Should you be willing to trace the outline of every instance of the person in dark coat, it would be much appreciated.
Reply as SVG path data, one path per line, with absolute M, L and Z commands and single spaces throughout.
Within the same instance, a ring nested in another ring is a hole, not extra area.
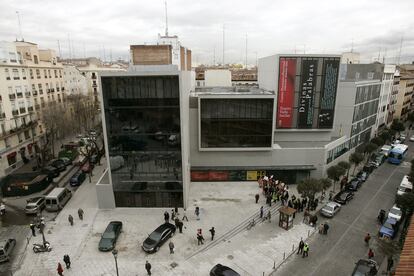
M 204 239 L 204 237 L 203 236 L 200 231 L 199 233 L 198 231 L 197 235 L 198 245 L 203 244 L 205 243 L 203 243 Z
M 179 221 L 178 224 L 179 233 L 182 233 L 183 226 L 183 222 L 181 221 Z
M 145 266 L 146 272 L 147 270 L 148 275 L 151 275 L 151 268 L 152 268 L 151 264 L 147 261 L 146 260 Z
M 73 226 L 73 222 L 74 224 L 72 215 L 69 215 L 68 218 L 69 223 L 70 221 L 71 226 Z
M 327 235 L 329 228 L 329 226 L 326 221 L 325 224 L 323 226 L 323 234 Z
M 213 242 L 214 239 L 215 231 L 214 227 L 213 227 L 209 230 L 211 234 L 211 239 Z
M 263 211 L 263 206 L 261 206 L 260 211 L 260 218 L 263 218 L 263 214 L 264 210 Z
M 35 225 L 32 223 L 29 225 L 32 232 L 32 235 L 35 236 L 36 236 L 35 229 Z
M 64 261 L 66 265 L 66 268 L 69 269 L 71 264 L 70 258 L 69 255 L 65 254 L 63 258 Z
M 174 222 L 175 226 L 178 227 L 180 221 L 178 217 L 175 217 Z
M 259 194 L 256 194 L 255 197 L 255 202 L 257 205 L 259 198 Z
M 303 252 L 304 243 L 302 239 L 301 239 L 299 243 L 297 254 L 302 254 Z
M 169 214 L 166 210 L 164 213 L 164 219 L 166 223 L 169 222 Z
M 63 276 L 63 269 L 61 263 L 58 263 L 58 265 L 57 269 L 58 275 Z

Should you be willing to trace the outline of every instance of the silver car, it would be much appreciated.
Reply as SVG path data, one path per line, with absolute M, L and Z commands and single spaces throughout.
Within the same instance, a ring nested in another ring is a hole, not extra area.
M 341 204 L 334 202 L 329 202 L 320 210 L 321 214 L 327 217 L 333 217 L 338 211 L 339 213 L 340 207 L 341 209 Z
M 25 208 L 25 213 L 28 214 L 36 214 L 45 208 L 45 199 L 42 195 L 41 197 L 37 197 L 33 198 L 27 200 L 27 204 Z

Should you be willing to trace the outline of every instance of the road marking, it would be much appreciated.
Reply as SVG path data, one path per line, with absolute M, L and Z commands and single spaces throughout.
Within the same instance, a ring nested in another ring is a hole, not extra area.
M 392 171 L 392 172 L 387 179 L 381 186 L 374 195 L 368 202 L 359 214 L 349 226 L 339 239 L 337 241 L 334 245 L 327 253 L 321 262 L 319 262 L 318 266 L 314 269 L 310 275 L 315 275 L 316 270 L 318 270 L 321 265 L 322 264 L 327 261 L 328 257 L 331 256 L 331 255 L 336 248 L 348 233 L 350 230 L 354 228 L 354 224 L 357 222 L 364 212 L 372 202 L 378 195 L 383 188 L 387 185 L 389 181 L 394 174 L 398 167 L 394 167 Z M 361 239 L 362 241 L 362 236 Z

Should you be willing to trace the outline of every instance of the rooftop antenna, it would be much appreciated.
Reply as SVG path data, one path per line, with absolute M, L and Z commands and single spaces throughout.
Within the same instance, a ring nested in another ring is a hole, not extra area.
M 58 46 L 59 54 L 60 59 L 62 59 L 61 51 L 60 42 L 58 39 L 57 42 Z
M 166 22 L 165 31 L 165 36 L 168 36 L 168 20 L 167 5 L 167 1 L 165 1 L 165 24 Z
M 247 55 L 248 49 L 247 51 L 248 47 L 248 36 L 246 32 L 246 39 L 245 54 L 245 67 L 247 70 Z
M 223 53 L 222 52 L 223 58 L 223 67 L 225 63 L 225 24 L 223 24 L 223 34 L 222 45 L 223 45 L 222 49 Z
M 23 40 L 24 42 L 24 39 L 22 33 L 22 28 L 21 24 L 20 15 L 18 11 L 16 11 L 16 13 L 18 21 L 19 29 L 19 34 L 22 42 Z
M 397 59 L 397 63 L 399 66 L 400 62 L 402 49 L 403 41 L 403 37 L 402 35 L 401 39 L 399 53 Z

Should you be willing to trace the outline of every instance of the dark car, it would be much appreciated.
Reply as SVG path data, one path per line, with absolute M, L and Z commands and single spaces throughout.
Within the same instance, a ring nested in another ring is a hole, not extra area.
M 367 179 L 369 175 L 367 172 L 361 171 L 357 174 L 356 178 L 357 177 L 361 182 L 365 182 Z
M 145 252 L 149 253 L 153 253 L 158 251 L 161 245 L 165 243 L 170 237 L 174 235 L 176 228 L 173 224 L 167 223 L 161 225 L 150 234 L 142 244 L 142 248 Z
M 60 172 L 58 169 L 52 166 L 47 166 L 42 169 L 42 172 L 48 175 L 49 177 L 54 178 L 59 176 Z
M 345 187 L 347 190 L 352 191 L 357 191 L 360 187 L 362 182 L 357 178 L 355 178 L 351 180 Z
M 62 172 L 66 170 L 66 166 L 63 160 L 59 159 L 54 159 L 56 160 L 52 160 L 49 164 L 51 166 L 57 168 L 59 172 Z
M 117 240 L 122 229 L 122 222 L 120 221 L 111 221 L 108 225 L 101 237 L 98 248 L 101 251 L 110 251 L 114 249 Z
M 371 156 L 371 161 L 372 162 L 368 163 L 377 168 L 385 162 L 386 158 L 385 154 L 378 152 L 380 153 L 376 153 Z
M 392 239 L 394 238 L 398 230 L 398 223 L 396 219 L 392 218 L 389 217 L 382 226 L 379 231 L 379 237 L 386 237 Z
M 70 178 L 69 182 L 71 186 L 80 186 L 82 184 L 86 177 L 85 173 L 81 170 L 79 170 Z
M 72 165 L 72 160 L 70 158 L 66 157 L 62 157 L 58 159 L 60 160 L 65 164 L 63 165 L 68 166 Z
M 228 267 L 220 264 L 216 264 L 210 271 L 210 276 L 240 276 L 240 274 Z
M 334 197 L 334 201 L 338 203 L 343 205 L 350 201 L 353 197 L 354 195 L 352 191 L 341 191 Z
M 356 265 L 352 273 L 352 276 L 373 276 L 377 275 L 378 270 L 378 266 L 376 262 L 374 260 L 366 259 L 360 259 L 356 264 Z

